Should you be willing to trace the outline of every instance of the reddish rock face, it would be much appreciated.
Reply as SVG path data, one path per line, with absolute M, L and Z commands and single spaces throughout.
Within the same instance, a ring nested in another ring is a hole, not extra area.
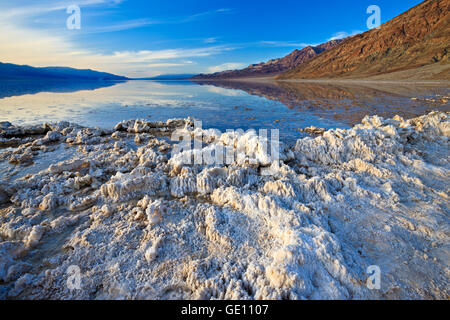
M 280 79 L 342 78 L 353 78 L 370 77 L 393 73 L 402 74 L 404 79 L 408 74 L 414 79 L 414 72 L 407 72 L 407 70 L 435 70 L 422 75 L 422 79 L 450 79 L 449 59 L 450 43 L 450 0 L 427 0 L 392 20 L 382 25 L 380 29 L 374 29 L 347 39 L 337 46 L 279 76 Z
M 343 40 L 334 40 L 314 47 L 309 46 L 299 50 L 295 50 L 291 53 L 283 58 L 275 59 L 263 63 L 250 65 L 249 67 L 239 70 L 231 70 L 210 74 L 203 74 L 193 77 L 193 79 L 228 79 L 233 78 L 256 77 L 261 77 L 274 76 L 282 73 L 308 61 L 319 54 L 334 47 L 339 44 Z

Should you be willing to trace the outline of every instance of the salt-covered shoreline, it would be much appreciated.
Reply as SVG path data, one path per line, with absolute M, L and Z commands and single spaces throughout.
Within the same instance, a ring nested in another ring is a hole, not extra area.
M 263 160 L 255 162 L 237 161 L 230 165 L 186 165 L 169 155 L 174 146 L 164 138 L 180 127 L 194 135 L 192 119 L 170 120 L 166 122 L 124 121 L 111 130 L 86 128 L 67 123 L 27 127 L 16 127 L 3 122 L 0 128 L 0 161 L 9 162 L 13 169 L 4 176 L 0 189 L 0 299 L 11 299 L 348 299 L 449 299 L 450 258 L 449 241 L 449 151 L 450 121 L 446 113 L 434 112 L 414 119 L 368 117 L 352 129 L 329 130 L 318 136 L 299 139 L 294 147 L 282 147 L 281 166 L 271 166 L 272 175 L 260 175 L 270 164 Z M 243 135 L 219 135 L 212 130 L 202 130 L 210 149 L 222 145 L 232 149 L 246 143 L 244 151 L 258 160 L 257 138 L 250 133 Z M 44 154 L 60 153 L 59 147 L 69 154 L 66 160 L 18 179 L 17 172 L 34 163 Z M 378 265 L 381 272 L 381 290 L 371 290 L 366 287 L 367 266 Z M 70 289 L 67 285 L 69 266 L 78 266 L 81 271 L 81 289 Z

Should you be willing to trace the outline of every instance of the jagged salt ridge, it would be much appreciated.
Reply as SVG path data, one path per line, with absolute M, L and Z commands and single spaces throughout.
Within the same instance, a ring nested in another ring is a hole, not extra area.
M 299 139 L 294 147 L 281 146 L 280 165 L 272 164 L 261 150 L 262 140 L 253 132 L 242 134 L 221 134 L 213 130 L 194 131 L 192 118 L 154 123 L 143 120 L 124 121 L 111 130 L 85 128 L 67 123 L 17 128 L 7 122 L 0 125 L 0 142 L 5 149 L 0 155 L 0 160 L 10 162 L 14 167 L 32 163 L 44 154 L 58 151 L 60 144 L 73 153 L 69 160 L 49 165 L 47 169 L 18 178 L 10 177 L 0 187 L 0 298 L 100 299 L 104 298 L 123 299 L 274 299 L 449 298 L 449 211 L 448 207 L 450 122 L 447 114 L 434 112 L 414 119 L 368 117 L 352 129 L 328 130 L 318 137 Z M 227 148 L 244 150 L 244 156 L 230 165 L 183 165 L 179 156 L 169 157 L 174 146 L 166 139 L 177 127 L 194 137 L 202 132 L 207 143 L 201 152 Z M 368 290 L 366 268 L 377 264 L 382 271 L 381 290 Z M 68 270 L 73 264 L 82 268 L 81 291 L 67 288 Z M 269 167 L 272 175 L 260 175 Z

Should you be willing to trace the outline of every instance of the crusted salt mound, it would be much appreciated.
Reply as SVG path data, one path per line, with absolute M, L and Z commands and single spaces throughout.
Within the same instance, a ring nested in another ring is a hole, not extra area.
M 149 170 L 142 170 L 140 167 L 127 174 L 123 174 L 119 172 L 110 179 L 110 181 L 101 186 L 101 191 L 103 195 L 112 199 L 115 201 L 124 200 L 128 200 L 136 198 L 139 196 L 148 195 L 157 195 L 168 190 L 167 181 L 164 175 L 156 173 L 149 172 Z
M 269 159 L 264 151 L 265 139 L 257 136 L 255 132 L 222 134 L 216 130 L 192 129 L 192 119 L 153 123 L 142 120 L 123 121 L 112 130 L 91 129 L 70 125 L 37 130 L 42 135 L 31 139 L 49 139 L 48 145 L 62 144 L 74 152 L 71 159 L 49 165 L 48 169 L 9 181 L 0 192 L 0 298 L 103 299 L 383 299 L 449 299 L 449 231 L 448 206 L 450 122 L 446 113 L 432 113 L 413 119 L 368 117 L 352 129 L 324 131 L 319 137 L 299 139 L 294 147 L 280 146 L 280 162 Z M 25 141 L 25 129 L 3 122 L 0 129 L 11 133 L 1 136 L 20 144 L 16 149 L 3 151 L 0 160 L 32 152 L 32 160 L 49 151 L 45 143 Z M 171 155 L 176 147 L 166 142 L 164 138 L 181 128 L 189 137 L 202 136 L 205 145 L 199 150 Z M 183 160 L 223 149 L 243 156 L 229 163 L 188 163 Z M 381 269 L 381 289 L 371 290 L 367 287 L 368 267 L 376 265 Z M 71 290 L 67 285 L 69 267 L 74 265 L 81 268 L 81 290 Z
M 158 122 L 150 122 L 143 119 L 131 120 L 125 120 L 117 124 L 114 128 L 115 131 L 125 131 L 131 133 L 164 133 L 171 132 L 175 129 L 182 127 L 193 127 L 193 120 L 190 118 L 186 119 L 170 119 L 165 122 L 160 121 Z
M 386 161 L 390 161 L 397 155 L 401 155 L 404 148 L 428 140 L 433 141 L 442 137 L 443 142 L 447 141 L 450 130 L 446 114 L 433 113 L 429 115 L 406 121 L 399 117 L 389 120 L 384 120 L 377 116 L 364 118 L 361 124 L 349 130 L 336 129 L 325 132 L 321 137 L 315 138 L 307 138 L 298 140 L 295 149 L 296 153 L 296 157 L 306 164 L 308 160 L 326 165 L 344 163 L 354 159 L 378 163 Z

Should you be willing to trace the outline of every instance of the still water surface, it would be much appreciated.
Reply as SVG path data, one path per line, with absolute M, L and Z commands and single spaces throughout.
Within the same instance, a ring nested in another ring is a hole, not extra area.
M 17 125 L 30 124 L 65 120 L 87 126 L 98 127 L 111 127 L 122 120 L 142 118 L 152 121 L 190 117 L 202 120 L 204 128 L 217 128 L 223 132 L 227 129 L 274 128 L 279 129 L 281 138 L 287 141 L 293 141 L 303 135 L 298 129 L 313 126 L 328 128 L 347 128 L 360 121 L 364 116 L 377 114 L 386 117 L 391 117 L 397 114 L 408 118 L 420 115 L 431 110 L 450 111 L 450 105 L 447 98 L 450 94 L 450 88 L 445 85 L 402 85 L 365 83 L 357 84 L 335 84 L 292 82 L 238 82 L 234 81 L 210 82 L 167 81 L 85 82 L 3 81 L 0 84 L 0 121 L 9 121 Z

